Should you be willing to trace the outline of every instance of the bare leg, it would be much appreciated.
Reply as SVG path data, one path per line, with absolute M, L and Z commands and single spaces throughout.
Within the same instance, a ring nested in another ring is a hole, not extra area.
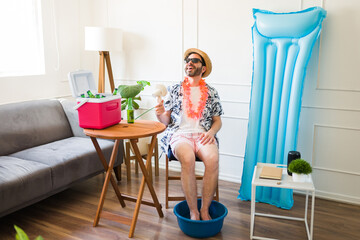
M 209 208 L 213 199 L 216 189 L 218 183 L 219 165 L 219 155 L 217 146 L 214 144 L 207 144 L 201 148 L 197 154 L 198 156 L 203 162 L 205 166 L 205 171 L 203 179 L 202 200 L 202 204 L 200 214 L 202 220 L 211 220 L 209 212 Z
M 197 206 L 197 189 L 195 173 L 195 154 L 193 148 L 189 144 L 185 143 L 180 143 L 176 145 L 175 153 L 175 157 L 180 161 L 181 165 L 181 176 L 182 188 L 184 192 L 186 200 L 190 210 L 190 218 L 193 220 L 200 220 L 200 215 Z

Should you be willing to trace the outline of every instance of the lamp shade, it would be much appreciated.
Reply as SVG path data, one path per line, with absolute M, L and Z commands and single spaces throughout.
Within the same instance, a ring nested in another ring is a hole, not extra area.
M 123 35 L 121 29 L 116 28 L 94 27 L 85 27 L 85 50 L 94 51 L 122 51 L 123 39 Z

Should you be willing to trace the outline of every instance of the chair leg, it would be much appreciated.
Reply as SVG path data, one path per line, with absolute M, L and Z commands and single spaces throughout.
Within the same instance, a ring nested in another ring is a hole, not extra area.
M 155 148 L 154 154 L 156 155 L 154 157 L 155 161 L 155 176 L 159 176 L 159 162 L 158 147 L 158 139 L 156 139 Z
M 134 162 L 135 166 L 135 173 L 138 174 L 139 172 L 139 166 L 137 161 L 136 158 Z
M 127 177 L 127 181 L 131 181 L 131 173 L 130 156 L 130 142 L 126 142 L 125 155 L 126 155 L 125 160 L 126 167 Z
M 166 155 L 166 160 L 165 158 L 166 164 L 166 171 L 165 175 L 166 174 L 165 178 L 166 182 L 166 186 L 165 201 L 166 209 L 170 208 L 169 207 L 168 201 L 169 191 L 169 160 L 167 156 Z
M 117 181 L 121 181 L 121 163 L 120 165 L 114 168 L 114 171 Z

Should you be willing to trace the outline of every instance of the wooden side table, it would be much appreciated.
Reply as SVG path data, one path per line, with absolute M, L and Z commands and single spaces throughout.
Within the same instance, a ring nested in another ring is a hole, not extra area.
M 93 129 L 84 129 L 84 133 L 90 137 L 98 154 L 99 158 L 103 165 L 106 172 L 106 175 L 96 214 L 93 226 L 97 226 L 99 221 L 107 190 L 108 185 L 110 181 L 122 207 L 126 207 L 124 200 L 127 200 L 136 202 L 133 218 L 131 219 L 115 215 L 116 214 L 107 213 L 111 218 L 116 219 L 125 224 L 130 225 L 129 238 L 133 237 L 141 203 L 155 207 L 160 217 L 163 217 L 162 207 L 159 202 L 148 173 L 147 169 L 150 169 L 151 159 L 152 155 L 148 154 L 145 166 L 137 144 L 137 138 L 152 137 L 149 149 L 149 152 L 153 152 L 155 146 L 157 135 L 165 130 L 166 126 L 160 122 L 144 120 L 137 120 L 132 124 L 128 124 L 126 120 L 122 120 L 119 124 L 101 130 Z M 138 163 L 143 174 L 143 176 L 137 197 L 135 198 L 121 194 L 115 180 L 111 174 L 114 166 L 119 144 L 121 139 L 129 139 L 137 158 Z M 109 163 L 108 165 L 99 145 L 96 138 L 109 139 L 115 140 L 113 150 Z M 142 200 L 145 184 L 147 183 L 153 202 Z
M 286 165 L 261 163 L 258 163 L 255 167 L 252 181 L 251 202 L 251 212 L 250 235 L 250 239 L 271 239 L 263 237 L 253 236 L 254 232 L 255 216 L 259 216 L 292 220 L 304 222 L 308 238 L 310 240 L 313 238 L 314 207 L 315 199 L 315 188 L 311 177 L 309 182 L 293 182 L 292 177 L 287 174 L 287 170 Z M 306 192 L 305 211 L 304 218 L 299 218 L 288 216 L 260 213 L 255 211 L 255 206 L 256 186 L 260 186 L 280 188 L 284 188 L 297 190 Z M 263 166 L 283 167 L 282 179 L 280 180 L 262 179 L 259 177 L 262 170 Z M 308 201 L 309 191 L 312 195 L 311 208 L 311 212 L 310 227 L 307 220 L 308 206 Z

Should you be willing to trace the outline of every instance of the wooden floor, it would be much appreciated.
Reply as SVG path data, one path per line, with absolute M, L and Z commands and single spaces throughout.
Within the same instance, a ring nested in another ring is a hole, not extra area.
M 0 219 L 0 240 L 14 239 L 15 233 L 12 225 L 16 224 L 27 232 L 31 240 L 38 235 L 42 235 L 46 240 L 65 239 L 107 240 L 118 239 L 128 239 L 129 226 L 102 217 L 97 227 L 92 226 L 104 178 L 103 173 L 71 188 L 40 202 Z M 329 201 L 316 198 L 315 205 L 314 239 L 333 240 L 350 240 L 360 239 L 360 206 Z M 173 210 L 174 202 L 170 203 L 171 209 L 165 209 L 164 198 L 165 189 L 164 178 L 165 172 L 161 169 L 159 177 L 154 177 L 154 187 L 163 206 L 164 218 L 159 218 L 155 208 L 143 205 L 141 207 L 139 217 L 135 231 L 134 239 L 162 239 L 166 240 L 187 239 L 193 239 L 183 234 L 179 228 Z M 241 201 L 237 199 L 239 184 L 219 181 L 220 201 L 228 208 L 229 212 L 221 232 L 211 239 L 249 239 L 250 219 L 250 202 Z M 300 222 L 256 217 L 255 235 L 289 240 L 294 239 L 307 239 L 304 224 Z M 261 211 L 276 214 L 291 214 L 296 217 L 302 217 L 304 213 L 304 195 L 294 195 L 295 203 L 292 210 L 283 210 L 267 204 L 257 203 L 257 211 Z M 133 202 L 126 201 L 127 206 L 122 209 L 110 185 L 104 206 L 105 211 L 124 216 L 131 217 L 135 206 Z M 131 182 L 127 182 L 124 174 L 122 181 L 118 183 L 121 192 L 136 196 L 140 182 L 141 174 L 137 175 L 133 173 Z M 174 193 L 181 191 L 179 184 L 169 190 Z M 149 193 L 146 188 L 144 198 L 150 199 Z

